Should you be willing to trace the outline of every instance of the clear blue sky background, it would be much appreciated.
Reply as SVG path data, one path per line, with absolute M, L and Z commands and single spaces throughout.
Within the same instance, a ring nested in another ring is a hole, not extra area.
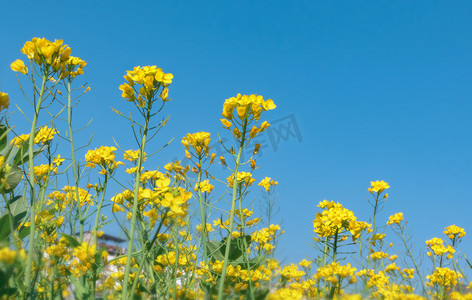
M 405 214 L 418 247 L 424 250 L 424 240 L 435 236 L 442 237 L 443 227 L 453 224 L 464 227 L 471 236 L 472 126 L 472 84 L 472 4 L 468 1 L 150 1 L 26 1 L 3 1 L 1 5 L 0 90 L 10 93 L 12 103 L 26 107 L 18 89 L 15 74 L 8 68 L 11 62 L 24 56 L 19 51 L 24 42 L 34 37 L 60 38 L 72 47 L 72 54 L 86 60 L 85 77 L 93 89 L 83 99 L 77 112 L 81 117 L 81 123 L 93 117 L 93 125 L 83 136 L 96 132 L 91 147 L 113 144 L 112 136 L 132 145 L 123 134 L 130 132 L 126 123 L 111 112 L 111 106 L 126 112 L 132 107 L 122 99 L 118 89 L 125 71 L 137 65 L 157 65 L 176 76 L 171 89 L 172 100 L 166 111 L 172 118 L 155 145 L 161 145 L 172 136 L 179 139 L 188 132 L 204 131 L 219 132 L 222 102 L 237 93 L 258 93 L 275 100 L 278 109 L 265 114 L 270 121 L 294 114 L 304 141 L 293 138 L 279 143 L 277 151 L 267 148 L 259 161 L 263 167 L 256 173 L 259 177 L 270 176 L 278 180 L 278 199 L 286 233 L 281 242 L 281 257 L 294 262 L 317 253 L 308 245 L 312 242 L 312 223 L 318 202 L 324 199 L 339 201 L 366 221 L 372 211 L 366 201 L 369 181 L 384 180 L 390 184 L 390 199 L 381 215 L 385 220 L 390 214 L 401 211 Z M 182 153 L 180 143 L 175 142 L 155 159 L 160 167 Z M 465 253 L 472 251 L 471 237 L 467 236 L 462 246 Z M 17 128 L 28 128 L 24 123 L 17 122 Z M 20 120 L 19 112 L 12 116 Z

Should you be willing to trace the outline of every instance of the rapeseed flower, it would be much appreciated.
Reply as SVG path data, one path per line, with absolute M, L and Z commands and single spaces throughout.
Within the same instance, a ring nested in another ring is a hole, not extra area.
M 390 188 L 390 186 L 386 182 L 382 180 L 383 181 L 377 181 L 373 182 L 372 180 L 371 184 L 371 188 L 370 186 L 368 190 L 370 193 L 376 192 L 377 193 L 381 193 L 386 189 Z
M 265 178 L 261 180 L 258 184 L 258 185 L 262 187 L 268 191 L 269 191 L 271 186 L 275 186 L 274 187 L 278 184 L 278 182 L 273 180 L 269 177 L 265 177 Z
M 28 69 L 25 65 L 23 61 L 19 59 L 18 59 L 12 63 L 11 64 L 10 66 L 13 71 L 23 73 L 21 74 L 26 74 L 28 73 Z
M 1 92 L 0 93 L 0 111 L 8 108 L 10 103 L 9 102 L 9 97 L 7 93 Z
M 260 116 L 262 110 L 266 111 L 271 110 L 277 107 L 271 99 L 266 100 L 265 101 L 261 95 L 254 94 L 250 95 L 244 95 L 238 94 L 237 96 L 225 100 L 223 107 L 223 117 L 228 120 L 232 120 L 234 111 L 236 109 L 239 118 L 242 120 L 250 116 L 252 116 L 255 120 L 259 120 Z M 227 128 L 227 122 L 225 125 Z

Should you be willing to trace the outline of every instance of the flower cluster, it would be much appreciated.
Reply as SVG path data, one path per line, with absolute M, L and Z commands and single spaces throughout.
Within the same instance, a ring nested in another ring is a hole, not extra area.
M 448 291 L 453 287 L 455 287 L 458 283 L 458 279 L 459 279 L 463 276 L 455 271 L 448 268 L 436 268 L 433 274 L 432 274 L 425 277 L 430 281 L 426 283 L 428 286 L 432 286 L 437 285 L 443 288 Z
M 466 235 L 466 233 L 464 229 L 455 225 L 451 225 L 447 227 L 446 227 L 443 233 L 449 237 L 453 243 Z
M 209 155 L 209 144 L 211 139 L 210 137 L 210 133 L 206 132 L 198 132 L 192 134 L 188 133 L 185 137 L 183 137 L 181 142 L 183 146 L 184 146 L 186 150 L 187 156 L 190 156 L 188 151 L 190 151 L 190 147 L 192 147 L 196 152 L 197 157 L 199 157 L 203 154 L 207 156 Z
M 281 230 L 280 229 L 280 226 L 271 224 L 268 228 L 262 228 L 261 230 L 254 232 L 251 236 L 251 240 L 256 243 L 259 244 L 254 248 L 257 250 L 264 250 L 270 253 L 272 252 L 275 247 L 272 243 L 269 242 L 273 241 L 276 237 L 277 231 Z
M 37 144 L 46 144 L 50 142 L 59 132 L 54 128 L 50 128 L 49 129 L 47 125 L 40 128 L 39 129 L 36 133 L 34 137 L 34 143 Z M 28 141 L 30 137 L 30 134 L 23 134 L 13 138 L 10 142 L 10 144 L 12 144 L 18 147 L 22 146 L 24 142 Z
M 267 191 L 269 192 L 271 186 L 277 186 L 278 182 L 273 180 L 269 177 L 265 177 L 265 178 L 261 180 L 261 181 L 257 184 L 262 187 Z
M 404 219 L 403 217 L 403 213 L 399 212 L 401 213 L 397 213 L 389 217 L 389 221 L 387 221 L 387 225 L 400 224 L 400 222 Z
M 138 160 L 140 154 L 140 150 L 126 150 L 124 153 L 123 157 L 124 159 L 129 161 L 134 162 Z M 143 153 L 143 163 L 146 159 L 146 153 Z
M 83 74 L 83 69 L 86 64 L 84 61 L 77 57 L 70 56 L 71 52 L 71 48 L 66 45 L 64 45 L 62 40 L 56 40 L 52 42 L 44 38 L 33 38 L 32 41 L 27 41 L 21 50 L 22 53 L 26 55 L 28 59 L 34 61 L 39 66 L 44 67 L 45 72 L 49 72 L 52 70 L 54 73 L 59 72 L 59 78 L 63 79 L 67 77 L 73 78 L 79 75 Z M 28 74 L 28 70 L 23 61 L 18 59 L 12 63 L 10 67 L 14 71 L 24 74 Z
M 164 87 L 160 95 L 160 96 L 163 101 L 168 101 L 168 86 L 172 83 L 173 75 L 170 73 L 164 73 L 162 69 L 155 66 L 146 66 L 142 67 L 138 66 L 131 71 L 127 71 L 127 73 L 124 77 L 126 82 L 118 87 L 122 92 L 122 97 L 128 101 L 132 102 L 137 101 L 137 107 L 145 107 L 146 103 L 153 100 L 161 87 Z
M 353 243 L 359 238 L 362 231 L 372 226 L 366 222 L 358 221 L 353 212 L 343 207 L 340 203 L 324 200 L 317 206 L 324 210 L 320 213 L 317 213 L 316 217 L 313 221 L 314 232 L 320 237 L 328 237 L 339 236 L 341 241 L 347 239 L 347 232 L 351 235 Z
M 238 172 L 236 177 L 238 185 L 239 184 L 243 184 L 243 182 L 246 186 L 250 186 L 255 180 L 256 179 L 252 178 L 252 174 L 248 172 Z M 227 178 L 228 184 L 231 188 L 233 186 L 234 178 L 234 174 L 228 177 Z
M 234 111 L 236 109 L 238 117 L 242 120 L 250 116 L 252 116 L 255 120 L 259 120 L 262 110 L 266 111 L 271 110 L 277 108 L 272 99 L 264 100 L 262 96 L 254 94 L 250 95 L 243 95 L 239 94 L 235 97 L 232 97 L 225 100 L 223 107 L 223 117 L 228 120 L 232 120 Z
M 391 187 L 384 181 L 378 181 L 378 180 L 374 182 L 371 182 L 371 187 L 368 188 L 368 191 L 371 193 L 381 193 L 385 190 Z
M 431 239 L 426 241 L 426 244 L 428 248 L 427 256 L 432 256 L 433 253 L 438 256 L 442 256 L 445 255 L 448 259 L 452 258 L 452 257 L 455 252 L 454 248 L 453 247 L 449 245 L 445 246 L 443 240 L 439 238 L 433 238 Z
M 349 277 L 353 277 L 356 268 L 352 267 L 348 262 L 345 266 L 341 265 L 337 262 L 331 262 L 333 263 L 318 268 L 317 272 L 314 277 L 318 280 L 324 279 L 326 281 L 330 282 L 336 286 L 341 286 L 342 280 Z
M 120 165 L 124 165 L 125 164 L 119 161 L 115 161 L 115 151 L 118 150 L 114 147 L 101 146 L 100 148 L 88 151 L 85 156 L 85 159 L 87 163 L 86 166 L 92 168 L 96 168 L 94 167 L 99 166 L 103 169 L 98 173 L 105 175 L 109 171 L 111 172 L 116 169 L 116 167 Z

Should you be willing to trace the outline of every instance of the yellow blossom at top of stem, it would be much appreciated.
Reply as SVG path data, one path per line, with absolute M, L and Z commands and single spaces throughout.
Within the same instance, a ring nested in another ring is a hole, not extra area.
M 39 143 L 45 144 L 51 141 L 55 136 L 55 135 L 59 133 L 55 128 L 48 128 L 47 125 L 42 127 L 37 131 L 35 135 L 34 142 L 36 144 L 41 144 Z M 25 142 L 29 140 L 30 136 L 30 134 L 23 134 L 13 138 L 10 142 L 10 144 L 14 144 L 15 146 L 20 147 Z
M 69 77 L 71 78 L 75 78 L 76 76 L 84 74 L 83 69 L 85 67 L 87 63 L 78 57 L 70 56 L 67 60 L 63 62 L 61 69 L 60 78 L 64 79 L 65 78 Z
M 387 221 L 387 225 L 398 224 L 398 226 L 403 219 L 403 213 L 399 212 L 401 213 L 397 213 L 389 217 L 389 221 Z
M 9 97 L 7 93 L 1 92 L 0 93 L 0 111 L 8 108 L 10 103 L 9 102 Z
M 436 256 L 441 256 L 446 255 L 447 259 L 451 259 L 453 254 L 455 253 L 455 249 L 449 245 L 445 246 L 443 240 L 439 238 L 433 238 L 431 239 L 426 241 L 426 246 L 427 244 L 428 250 L 427 255 L 431 257 L 433 252 Z
M 201 182 L 200 183 L 200 188 L 201 192 L 205 192 L 209 193 L 213 190 L 214 186 L 208 182 L 210 181 L 209 180 L 205 180 Z M 194 190 L 197 191 L 198 191 L 198 186 L 196 183 Z
M 164 73 L 161 68 L 157 68 L 156 66 L 146 66 L 142 67 L 138 66 L 131 71 L 127 71 L 127 73 L 124 77 L 127 82 L 121 85 L 119 88 L 122 92 L 122 97 L 128 101 L 133 101 L 138 100 L 137 106 L 144 107 L 147 100 L 153 100 L 157 94 L 157 90 L 161 87 L 164 87 L 160 95 L 159 95 L 163 101 L 168 101 L 168 91 L 167 87 L 172 83 L 173 75 L 170 73 Z
M 244 183 L 246 186 L 250 186 L 255 180 L 256 179 L 252 178 L 252 174 L 248 172 L 238 172 L 237 175 L 237 180 L 238 184 Z M 233 182 L 234 174 L 226 178 L 230 187 L 234 186 L 233 185 Z
M 93 168 L 97 165 L 101 166 L 104 169 L 99 173 L 103 175 L 106 171 L 104 170 L 113 170 L 119 165 L 123 165 L 123 163 L 119 161 L 115 161 L 115 151 L 118 150 L 114 147 L 101 146 L 100 148 L 88 151 L 85 156 L 86 164 L 87 167 Z
M 447 227 L 446 227 L 443 233 L 448 236 L 451 240 L 459 239 L 465 236 L 466 234 L 464 228 L 459 227 L 455 225 L 451 225 Z
M 53 139 L 55 135 L 59 133 L 55 128 L 49 128 L 46 126 L 44 126 L 40 128 L 36 134 L 34 139 L 34 143 L 37 144 L 41 143 L 45 144 Z
M 371 184 L 371 187 L 369 187 L 368 191 L 371 193 L 375 192 L 380 193 L 386 189 L 387 189 L 391 187 L 384 181 L 378 181 L 378 180 L 374 182 L 372 180 Z
M 137 161 L 139 157 L 140 152 L 139 148 L 138 150 L 126 150 L 124 153 L 123 158 L 132 162 Z M 143 163 L 146 159 L 146 154 L 147 153 L 143 152 Z
M 341 265 L 337 262 L 332 262 L 332 263 L 322 267 L 318 268 L 317 273 L 313 277 L 319 280 L 324 279 L 336 285 L 340 282 L 338 281 L 351 276 L 354 276 L 354 272 L 356 271 L 356 268 L 353 268 L 348 262 L 345 266 Z
M 320 237 L 329 237 L 338 236 L 338 238 L 347 237 L 347 234 L 351 235 L 353 242 L 356 242 L 362 231 L 369 228 L 371 225 L 365 222 L 358 221 L 353 212 L 345 208 L 339 203 L 329 202 L 325 200 L 318 205 L 324 210 L 320 213 L 316 213 L 316 217 L 313 221 L 314 232 Z
M 305 259 L 304 259 L 300 262 L 299 261 L 299 265 L 302 267 L 309 268 L 311 268 L 312 261 L 309 261 Z
M 258 184 L 258 185 L 262 187 L 268 191 L 269 191 L 271 186 L 275 186 L 274 187 L 278 184 L 278 182 L 273 180 L 269 177 L 265 177 L 265 178 L 261 180 Z
M 211 139 L 210 137 L 210 133 L 206 132 L 198 132 L 192 134 L 188 133 L 185 137 L 183 137 L 181 142 L 186 149 L 188 151 L 189 151 L 191 146 L 196 152 L 197 156 L 201 156 L 203 152 L 207 157 L 209 153 L 209 144 Z
M 370 254 L 370 257 L 374 260 L 379 260 L 383 258 L 387 258 L 389 255 L 390 254 L 380 251 L 376 252 L 374 252 Z
M 56 40 L 52 42 L 44 38 L 33 38 L 32 41 L 25 42 L 24 46 L 21 50 L 22 53 L 26 55 L 29 59 L 34 61 L 37 65 L 42 66 L 51 66 L 54 72 L 59 71 L 62 67 L 63 63 L 69 60 L 71 49 L 67 45 L 63 45 L 63 40 Z
M 447 291 L 451 290 L 450 289 L 458 284 L 458 279 L 462 278 L 463 276 L 459 273 L 455 271 L 448 268 L 438 268 L 440 267 L 436 268 L 433 274 L 426 276 L 426 278 L 430 281 L 425 284 L 428 286 L 432 286 L 437 285 L 443 288 Z
M 264 100 L 261 95 L 254 94 L 250 95 L 243 95 L 239 94 L 235 97 L 232 97 L 225 100 L 223 107 L 223 117 L 229 120 L 233 119 L 233 115 L 235 108 L 239 118 L 242 120 L 252 115 L 254 119 L 259 120 L 260 116 L 262 110 L 266 111 L 271 110 L 277 108 L 272 99 Z M 226 126 L 228 125 L 224 124 Z
M 21 74 L 26 74 L 28 73 L 28 69 L 25 65 L 23 61 L 19 59 L 18 59 L 14 61 L 10 66 L 13 71 L 23 73 Z

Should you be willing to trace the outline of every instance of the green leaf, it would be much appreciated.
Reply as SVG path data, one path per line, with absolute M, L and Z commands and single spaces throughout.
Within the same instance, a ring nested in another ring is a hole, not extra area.
M 11 233 L 11 229 L 9 216 L 10 215 L 6 214 L 1 217 L 0 218 L 0 242 L 7 242 L 8 238 L 9 237 Z
M 22 227 L 19 232 L 18 235 L 18 237 L 22 240 L 28 236 L 29 236 L 30 232 L 30 227 Z
M 71 281 L 75 287 L 76 289 L 76 293 L 80 294 L 78 296 L 79 299 L 88 299 L 89 293 L 88 289 L 84 286 L 76 279 L 72 273 L 70 276 L 69 275 Z
M 222 261 L 223 259 L 224 261 L 224 252 L 225 244 L 218 242 L 209 241 L 208 243 L 207 241 L 208 251 L 209 251 L 208 255 L 216 260 Z
M 76 247 L 80 246 L 80 242 L 74 237 L 66 234 L 64 233 L 58 233 L 61 235 L 66 239 L 71 246 L 75 248 Z
M 9 188 L 7 189 L 6 189 L 3 191 L 8 192 L 9 192 L 13 190 L 20 182 L 23 176 L 23 170 L 16 166 L 12 166 L 9 173 L 6 176 L 6 182 L 5 180 L 6 185 L 5 186 Z
M 231 262 L 238 260 L 238 258 L 242 256 L 244 248 L 244 239 L 246 242 L 247 247 L 249 247 L 251 242 L 251 238 L 250 235 L 244 235 L 246 236 L 242 236 L 235 238 L 233 238 L 230 243 L 230 247 L 229 260 Z M 226 244 L 226 238 L 224 238 L 221 242 L 221 244 Z M 220 249 L 224 255 L 225 247 L 220 248 Z
M 6 125 L 2 124 L 0 126 L 0 150 L 2 150 L 6 147 L 7 143 L 7 134 L 9 130 L 9 129 Z
M 28 161 L 29 160 L 28 147 L 29 143 L 28 142 L 24 142 L 21 147 L 19 151 L 16 154 L 13 160 L 13 164 L 16 166 L 22 165 Z M 41 147 L 33 150 L 33 157 L 35 157 L 46 149 L 47 149 L 48 145 L 42 145 Z

